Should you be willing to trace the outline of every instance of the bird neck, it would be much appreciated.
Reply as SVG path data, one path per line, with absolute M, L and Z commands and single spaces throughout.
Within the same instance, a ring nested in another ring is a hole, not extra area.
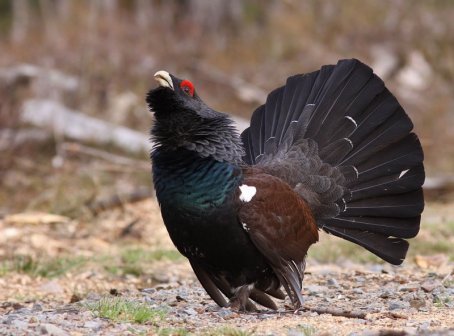
M 161 206 L 168 206 L 180 210 L 182 209 L 195 212 L 204 211 L 221 206 L 238 185 L 241 179 L 241 169 L 236 165 L 231 163 L 219 161 L 210 156 L 206 157 L 200 157 L 197 152 L 181 148 L 176 150 L 166 151 L 161 148 L 156 148 L 152 153 L 153 175 L 153 179 L 158 200 Z
M 210 157 L 217 161 L 240 165 L 244 154 L 244 149 L 239 134 L 232 120 L 225 114 L 211 110 L 211 114 L 209 118 L 203 118 L 185 115 L 169 115 L 165 118 L 157 118 L 152 129 L 151 133 L 155 148 L 159 147 L 165 150 L 176 151 L 183 149 L 194 152 L 194 155 L 202 158 L 206 158 Z

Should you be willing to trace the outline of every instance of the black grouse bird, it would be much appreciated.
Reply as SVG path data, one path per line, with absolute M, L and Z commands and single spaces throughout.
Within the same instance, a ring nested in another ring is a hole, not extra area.
M 164 222 L 174 244 L 189 261 L 202 285 L 217 304 L 241 310 L 255 310 L 254 302 L 276 310 L 276 305 L 270 297 L 284 299 L 283 287 L 297 309 L 303 302 L 301 291 L 306 255 L 309 247 L 317 241 L 319 229 L 358 244 L 388 262 L 397 265 L 403 263 L 409 244 L 405 239 L 414 237 L 418 233 L 424 204 L 422 185 L 425 178 L 422 149 L 417 136 L 412 132 L 413 124 L 396 99 L 369 67 L 356 60 L 340 60 L 336 65 L 323 66 L 319 71 L 289 77 L 285 85 L 271 92 L 265 103 L 253 113 L 250 126 L 239 136 L 231 119 L 207 106 L 198 95 L 190 81 L 179 79 L 162 70 L 155 74 L 159 87 L 148 92 L 146 102 L 156 118 L 151 132 L 154 145 L 151 156 L 154 183 Z

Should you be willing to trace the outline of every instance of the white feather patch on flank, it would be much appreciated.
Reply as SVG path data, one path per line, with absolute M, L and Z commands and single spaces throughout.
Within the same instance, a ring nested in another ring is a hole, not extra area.
M 255 196 L 256 192 L 256 187 L 252 186 L 249 186 L 245 184 L 244 184 L 239 187 L 241 191 L 240 198 L 239 196 L 240 201 L 247 202 L 251 201 L 251 199 Z
M 403 171 L 402 171 L 399 176 L 398 178 L 400 179 L 401 178 L 410 170 L 408 169 Z
M 249 226 L 248 228 L 247 224 L 242 222 L 242 226 L 244 230 L 248 232 L 249 230 Z

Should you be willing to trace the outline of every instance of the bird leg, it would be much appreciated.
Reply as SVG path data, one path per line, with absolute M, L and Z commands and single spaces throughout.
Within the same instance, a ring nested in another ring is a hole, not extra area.
M 256 308 L 249 299 L 249 295 L 254 287 L 253 283 L 249 285 L 244 285 L 239 287 L 235 289 L 234 295 L 230 298 L 229 306 L 232 310 L 241 311 L 254 311 L 257 309 Z

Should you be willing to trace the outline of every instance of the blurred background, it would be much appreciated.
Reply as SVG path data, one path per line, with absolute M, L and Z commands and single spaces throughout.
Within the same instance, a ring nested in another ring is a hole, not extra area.
M 370 65 L 381 76 L 412 118 L 426 153 L 426 168 L 429 176 L 447 176 L 454 171 L 454 33 L 454 4 L 450 1 L 395 1 L 351 0 L 344 2 L 231 0 L 133 1 L 111 0 L 84 1 L 20 0 L 12 1 L 0 0 L 0 126 L 1 173 L 0 214 L 28 210 L 42 210 L 65 214 L 79 214 L 81 206 L 107 194 L 135 190 L 139 186 L 150 187 L 149 168 L 113 157 L 102 157 L 104 153 L 95 151 L 93 147 L 146 162 L 148 155 L 146 141 L 152 119 L 143 101 L 147 90 L 154 86 L 153 73 L 162 69 L 193 81 L 199 94 L 211 107 L 248 119 L 256 107 L 265 101 L 267 92 L 283 84 L 289 75 L 317 70 L 321 65 L 336 63 L 338 59 L 355 57 Z M 137 132 L 128 132 L 114 126 L 123 126 Z M 87 145 L 91 148 L 77 147 L 75 143 Z
M 343 58 L 357 58 L 368 64 L 381 76 L 412 119 L 425 151 L 427 175 L 432 178 L 426 192 L 428 203 L 421 234 L 412 245 L 411 254 L 423 267 L 454 260 L 454 208 L 452 188 L 454 163 L 454 2 L 449 0 L 405 1 L 348 0 L 344 1 L 206 0 L 163 1 L 159 0 L 13 0 L 0 0 L 0 262 L 0 274 L 27 274 L 31 277 L 61 277 L 94 261 L 93 257 L 110 253 L 113 259 L 95 260 L 106 277 L 131 274 L 147 282 L 151 271 L 140 262 L 164 258 L 174 261 L 175 252 L 168 240 L 156 255 L 156 247 L 167 238 L 165 231 L 159 236 L 156 228 L 164 228 L 153 196 L 149 161 L 149 129 L 153 120 L 144 103 L 145 92 L 156 85 L 152 75 L 159 70 L 165 70 L 193 82 L 199 95 L 214 109 L 234 114 L 242 126 L 271 90 L 283 84 L 288 76 L 312 71 Z M 366 251 L 359 252 L 350 244 L 336 240 L 337 244 L 325 245 L 310 252 L 315 260 L 334 261 L 341 255 L 377 262 Z M 17 259 L 17 255 L 32 256 L 37 259 Z M 154 274 L 154 281 L 163 281 L 161 276 Z M 86 258 L 74 260 L 74 254 Z

